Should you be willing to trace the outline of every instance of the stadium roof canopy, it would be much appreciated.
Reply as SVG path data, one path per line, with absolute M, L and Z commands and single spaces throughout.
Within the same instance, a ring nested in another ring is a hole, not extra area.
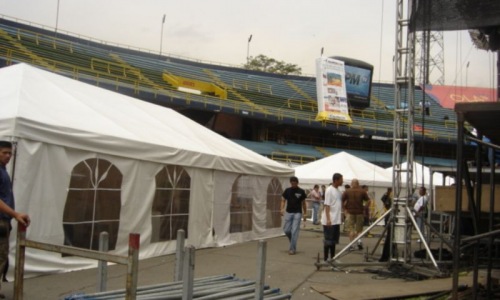
M 477 47 L 481 49 L 495 51 L 500 49 L 500 1 L 495 0 L 412 0 L 412 12 L 410 18 L 410 27 L 417 31 L 431 30 L 432 31 L 447 31 L 470 30 L 471 37 Z
M 500 145 L 500 130 L 498 130 L 498 123 L 497 123 L 500 118 L 500 102 L 490 102 L 486 103 L 460 103 L 455 106 L 455 111 L 458 113 L 463 114 L 465 120 L 475 128 L 482 134 L 490 139 L 495 145 Z

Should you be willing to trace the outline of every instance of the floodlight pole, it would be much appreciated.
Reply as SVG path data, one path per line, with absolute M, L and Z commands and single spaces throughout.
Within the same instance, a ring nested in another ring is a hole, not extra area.
M 251 34 L 248 39 L 247 46 L 247 56 L 246 61 L 247 59 L 247 65 L 249 62 L 249 51 L 250 43 L 252 39 L 252 36 L 254 35 Z
M 161 30 L 160 45 L 160 57 L 162 53 L 162 47 L 163 41 L 162 43 L 163 37 L 163 33 L 164 25 L 166 16 L 164 13 L 162 20 Z
M 57 34 L 58 27 L 59 11 L 60 4 L 60 0 L 57 1 L 57 5 L 56 20 L 55 31 Z

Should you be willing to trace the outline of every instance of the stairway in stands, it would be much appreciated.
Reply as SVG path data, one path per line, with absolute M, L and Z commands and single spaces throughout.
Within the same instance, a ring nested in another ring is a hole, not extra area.
M 50 70 L 55 70 L 55 66 L 49 63 L 25 47 L 12 37 L 6 32 L 4 30 L 0 29 L 0 36 L 5 39 L 9 41 L 12 45 L 24 54 L 28 56 L 33 62 L 34 64 L 42 66 Z
M 265 115 L 270 114 L 270 112 L 264 108 L 256 104 L 252 101 L 244 96 L 234 89 L 226 84 L 221 80 L 211 71 L 207 69 L 203 69 L 203 72 L 208 75 L 211 80 L 216 84 L 226 90 L 227 90 L 228 94 L 234 95 L 236 98 L 262 113 L 267 114 Z
M 160 90 L 165 90 L 164 86 L 162 86 L 158 84 L 142 74 L 141 70 L 132 66 L 122 59 L 119 55 L 114 53 L 110 53 L 110 55 L 113 59 L 119 63 L 126 69 L 136 76 L 141 81 L 152 87 L 153 89 Z

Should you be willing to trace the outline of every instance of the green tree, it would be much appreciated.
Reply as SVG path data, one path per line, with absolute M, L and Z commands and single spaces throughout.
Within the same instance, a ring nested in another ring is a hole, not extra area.
M 255 57 L 249 57 L 248 62 L 244 66 L 244 68 L 250 70 L 254 70 L 272 73 L 287 75 L 301 75 L 301 68 L 294 64 L 287 63 L 283 61 L 279 61 L 273 58 L 268 57 L 262 54 Z

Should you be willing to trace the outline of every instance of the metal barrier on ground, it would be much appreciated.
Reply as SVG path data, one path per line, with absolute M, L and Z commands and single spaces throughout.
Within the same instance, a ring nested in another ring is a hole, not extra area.
M 258 246 L 257 277 L 255 281 L 237 279 L 232 275 L 222 275 L 197 279 L 194 279 L 195 255 L 195 248 L 190 245 L 184 247 L 185 234 L 183 230 L 178 230 L 177 248 L 174 277 L 174 282 L 170 283 L 147 286 L 137 287 L 138 277 L 138 259 L 140 234 L 129 234 L 129 247 L 128 256 L 120 256 L 98 251 L 84 249 L 68 246 L 56 245 L 26 240 L 26 227 L 19 223 L 17 235 L 15 277 L 14 290 L 14 300 L 21 300 L 23 296 L 23 285 L 25 254 L 25 247 L 54 252 L 68 254 L 98 260 L 102 263 L 98 270 L 98 293 L 86 295 L 81 293 L 68 296 L 65 300 L 103 299 L 124 299 L 128 300 L 145 299 L 232 299 L 240 297 L 259 299 L 291 299 L 291 293 L 282 294 L 280 289 L 273 289 L 265 285 L 265 271 L 267 242 L 260 240 Z M 121 290 L 105 291 L 106 262 L 112 262 L 127 265 L 126 288 Z M 101 250 L 105 251 L 106 234 L 101 234 Z
M 24 271 L 25 255 L 25 248 L 31 248 L 71 255 L 119 264 L 127 265 L 127 270 L 125 296 L 125 300 L 135 300 L 136 298 L 138 271 L 140 235 L 132 232 L 129 236 L 129 245 L 128 256 L 122 256 L 91 250 L 84 249 L 68 246 L 57 245 L 33 241 L 26 239 L 26 227 L 18 223 L 16 250 L 15 278 L 14 287 L 14 300 L 23 300 Z

